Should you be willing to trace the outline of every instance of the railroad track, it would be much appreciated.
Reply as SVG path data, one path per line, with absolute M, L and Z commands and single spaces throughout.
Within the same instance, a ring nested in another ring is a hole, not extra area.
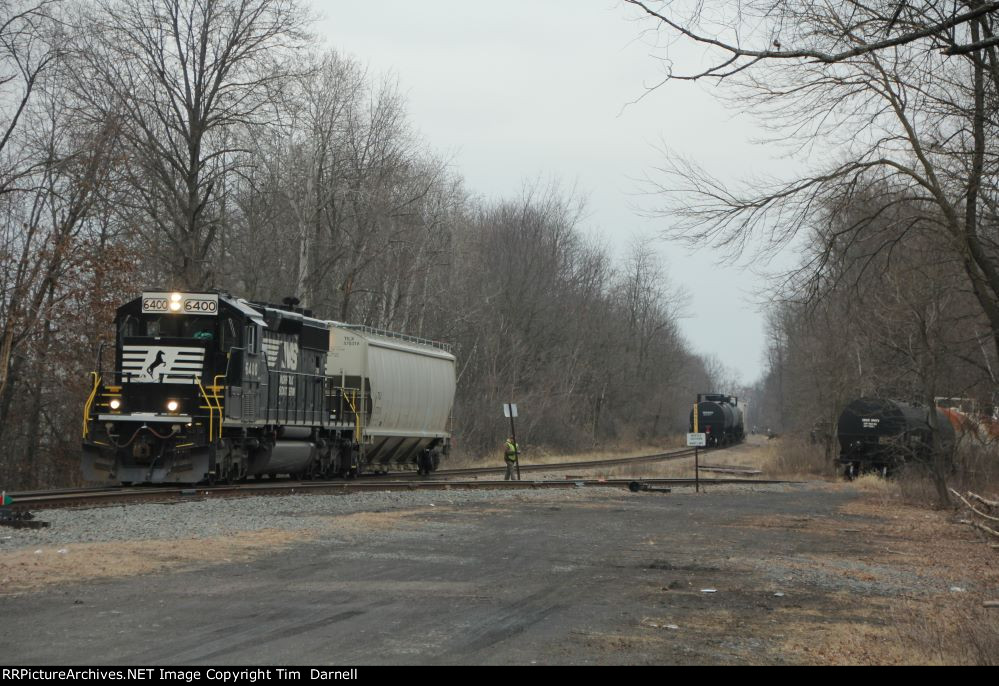
M 581 488 L 590 487 L 629 489 L 635 490 L 635 485 L 653 487 L 695 485 L 695 478 L 663 478 L 659 479 L 597 479 L 518 481 L 490 480 L 460 481 L 356 481 L 242 484 L 230 486 L 141 490 L 114 493 L 102 492 L 28 497 L 14 501 L 11 508 L 35 510 L 74 507 L 115 506 L 138 503 L 163 503 L 205 500 L 213 498 L 248 497 L 261 495 L 324 494 L 338 494 L 342 495 L 367 491 L 466 490 L 471 489 L 516 490 Z M 798 483 L 793 481 L 727 478 L 700 478 L 701 487 L 725 484 L 783 484 Z
M 12 500 L 11 508 L 17 510 L 118 505 L 141 502 L 171 502 L 218 497 L 243 497 L 257 495 L 308 493 L 326 493 L 341 494 L 380 490 L 406 490 L 574 488 L 585 486 L 628 488 L 636 479 L 582 479 L 519 481 L 484 480 L 460 481 L 454 478 L 506 472 L 504 466 L 447 470 L 440 471 L 431 476 L 419 477 L 414 473 L 390 480 L 387 476 L 371 477 L 353 480 L 315 481 L 256 481 L 230 485 L 200 486 L 141 486 L 64 489 L 8 493 Z M 520 466 L 522 472 L 553 471 L 627 465 L 685 459 L 695 455 L 691 448 L 654 454 L 601 460 Z M 701 484 L 742 483 L 788 483 L 755 479 L 700 479 Z M 642 483 L 653 485 L 687 485 L 696 482 L 693 478 L 683 479 L 641 479 Z
M 694 456 L 695 452 L 691 447 L 682 449 L 648 455 L 619 458 L 610 458 L 602 460 L 581 461 L 564 463 L 538 464 L 520 464 L 520 472 L 543 471 L 557 471 L 567 469 L 581 469 L 610 466 L 618 466 L 686 459 Z M 503 473 L 507 470 L 505 466 L 448 470 L 442 470 L 434 473 L 431 477 L 469 476 L 478 474 Z M 721 449 L 700 449 L 701 453 L 714 452 Z

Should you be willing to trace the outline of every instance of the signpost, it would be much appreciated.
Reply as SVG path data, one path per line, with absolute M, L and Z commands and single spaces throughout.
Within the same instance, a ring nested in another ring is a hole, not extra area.
M 514 418 L 518 417 L 517 405 L 513 403 L 505 403 L 503 406 L 504 416 L 510 419 L 511 429 L 511 436 L 514 442 L 515 450 L 515 456 L 517 472 L 517 480 L 520 481 L 519 445 L 516 438 Z
M 699 428 L 698 405 L 695 403 L 693 407 L 693 432 L 687 434 L 687 447 L 695 447 L 695 492 L 699 492 L 699 447 L 706 447 L 706 434 L 699 432 Z

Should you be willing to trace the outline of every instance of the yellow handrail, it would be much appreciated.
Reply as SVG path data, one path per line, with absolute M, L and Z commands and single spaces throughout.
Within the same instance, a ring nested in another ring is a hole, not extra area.
M 355 415 L 355 441 L 360 445 L 362 438 L 362 430 L 361 415 L 357 408 L 355 403 L 356 395 L 356 391 L 352 391 L 350 395 L 343 394 Z
M 90 373 L 92 375 L 94 382 L 92 390 L 85 405 L 83 420 L 83 438 L 87 438 L 89 431 L 88 425 L 90 409 L 100 386 L 101 376 L 95 371 Z
M 210 441 L 214 439 L 214 406 L 205 389 L 201 382 L 200 377 L 195 377 L 195 381 L 199 388 L 209 407 L 209 439 Z
M 223 417 L 223 409 L 221 401 L 221 397 L 217 389 L 221 388 L 218 383 L 219 378 L 225 379 L 228 374 L 218 374 L 213 377 L 213 391 L 219 416 L 219 431 L 218 438 L 222 439 Z

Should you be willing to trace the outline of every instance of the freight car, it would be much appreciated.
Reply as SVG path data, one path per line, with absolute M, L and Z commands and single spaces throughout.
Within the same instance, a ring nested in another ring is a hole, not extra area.
M 738 405 L 738 397 L 721 394 L 698 394 L 696 408 L 698 415 L 697 427 L 699 432 L 706 434 L 707 445 L 718 447 L 740 442 L 744 439 L 745 434 L 742 408 Z M 694 432 L 694 409 L 689 414 L 689 431 Z
M 886 476 L 907 461 L 927 461 L 933 457 L 933 439 L 929 411 L 926 407 L 895 400 L 875 398 L 860 398 L 848 403 L 838 418 L 837 435 L 840 446 L 839 461 L 847 478 L 852 478 L 864 472 L 874 471 Z M 955 432 L 952 423 L 940 408 L 933 407 L 940 448 L 948 458 L 955 444 Z
M 287 299 L 285 307 L 247 301 L 222 292 L 190 293 L 149 292 L 117 309 L 114 367 L 104 371 L 100 353 L 83 419 L 83 473 L 86 480 L 132 483 L 208 483 L 287 474 L 302 478 L 356 475 L 360 472 L 414 468 L 423 473 L 433 471 L 449 450 L 451 410 L 455 391 L 455 359 L 446 345 L 401 334 L 314 318 Z

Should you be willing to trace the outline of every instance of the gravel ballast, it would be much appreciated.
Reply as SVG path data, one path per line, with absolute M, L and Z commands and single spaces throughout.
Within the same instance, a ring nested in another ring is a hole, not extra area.
M 174 503 L 140 504 L 82 509 L 38 510 L 36 518 L 50 523 L 49 528 L 29 530 L 0 529 L 0 549 L 11 550 L 33 546 L 132 541 L 212 538 L 242 532 L 269 530 L 299 531 L 321 527 L 332 516 L 438 507 L 459 508 L 485 503 L 533 503 L 578 501 L 622 496 L 626 491 L 614 488 L 587 487 L 578 489 L 409 491 L 379 491 L 342 495 L 301 495 L 210 498 Z M 710 494 L 720 495 L 733 489 L 761 491 L 785 490 L 785 485 L 712 486 Z M 693 493 L 693 489 L 677 488 L 674 494 Z M 664 497 L 660 494 L 638 494 L 631 497 Z

